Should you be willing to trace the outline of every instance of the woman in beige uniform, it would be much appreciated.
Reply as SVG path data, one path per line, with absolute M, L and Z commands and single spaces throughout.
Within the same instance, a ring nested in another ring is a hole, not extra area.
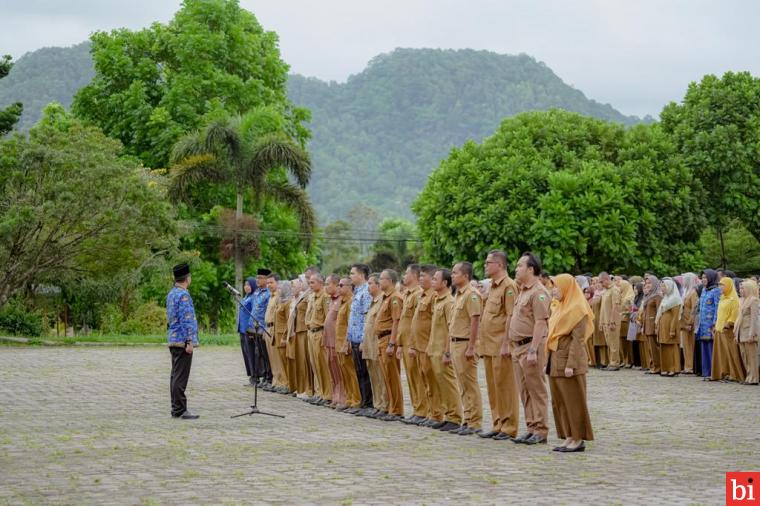
M 682 275 L 684 291 L 682 311 L 680 320 L 681 346 L 683 350 L 684 362 L 683 374 L 694 374 L 695 327 L 694 322 L 699 303 L 696 289 L 699 284 L 699 279 L 696 274 L 690 272 Z
M 592 279 L 592 285 L 594 293 L 590 303 L 594 318 L 594 330 L 592 338 L 595 357 L 593 361 L 597 368 L 607 367 L 608 363 L 607 344 L 603 330 L 599 324 L 599 316 L 601 309 L 601 299 L 605 289 L 596 277 Z
M 746 372 L 746 378 L 743 384 L 748 385 L 758 385 L 758 338 L 760 334 L 760 301 L 758 297 L 758 285 L 753 279 L 746 279 L 741 283 L 742 302 L 735 327 L 735 338 L 739 345 L 742 359 Z
M 587 362 L 585 342 L 594 331 L 593 314 L 579 287 L 570 274 L 560 274 L 554 279 L 559 302 L 549 320 L 548 334 L 546 345 L 548 359 L 546 372 L 549 376 L 553 413 L 558 437 L 566 439 L 562 444 L 553 449 L 559 452 L 582 452 L 586 449 L 584 441 L 594 440 L 586 396 L 586 384 Z
M 655 325 L 657 336 L 657 341 L 660 348 L 660 363 L 662 376 L 675 377 L 680 371 L 679 332 L 680 317 L 682 301 L 679 291 L 674 280 L 670 278 L 664 278 L 660 290 L 663 298 L 657 309 L 655 320 Z
M 712 381 L 720 380 L 744 382 L 745 376 L 737 343 L 735 342 L 733 329 L 739 316 L 740 305 L 733 280 L 726 276 L 719 281 L 721 291 L 715 327 L 712 368 Z
M 657 310 L 662 299 L 659 290 L 660 283 L 659 279 L 652 275 L 648 275 L 644 282 L 644 291 L 645 295 L 638 312 L 638 319 L 646 350 L 648 360 L 648 364 L 644 364 L 642 356 L 642 366 L 648 369 L 645 374 L 659 374 L 661 370 L 660 367 L 660 356 L 655 322 L 656 318 Z

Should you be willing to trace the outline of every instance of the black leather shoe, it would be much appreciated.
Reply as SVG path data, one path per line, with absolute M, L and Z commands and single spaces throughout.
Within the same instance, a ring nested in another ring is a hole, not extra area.
M 546 444 L 547 442 L 547 438 L 536 434 L 533 434 L 530 438 L 525 441 L 524 444 L 530 445 L 541 444 Z
M 381 420 L 386 416 L 388 415 L 388 413 L 384 411 L 377 411 L 379 412 L 372 417 L 379 420 Z
M 463 430 L 465 430 L 467 427 L 466 423 L 454 429 L 447 431 L 452 434 L 457 434 Z
M 558 449 L 557 451 L 565 453 L 576 452 L 584 452 L 585 450 L 585 442 L 582 441 L 577 447 L 573 448 L 566 447 Z
M 533 433 L 525 433 L 525 434 L 519 437 L 515 438 L 512 439 L 513 442 L 519 444 L 523 444 L 529 439 L 533 437 Z
M 194 414 L 186 410 L 183 414 L 178 417 L 182 419 L 189 420 L 198 419 L 199 415 Z
M 513 438 L 508 434 L 501 432 L 500 432 L 491 438 L 494 440 L 499 440 L 497 441 L 508 440 L 512 440 Z
M 461 427 L 460 426 L 452 422 L 444 422 L 444 424 L 437 429 L 443 432 L 448 432 L 453 430 L 457 430 Z
M 482 431 L 482 429 L 476 428 L 467 427 L 464 429 L 459 431 L 457 435 L 463 436 L 475 434 L 480 434 Z
M 361 409 L 357 407 L 350 407 L 344 411 L 345 413 L 352 414 L 356 414 Z
M 417 417 L 415 416 L 409 416 L 411 417 L 403 418 L 400 421 L 405 424 L 414 424 Z
M 430 425 L 430 428 L 437 430 L 439 430 L 443 428 L 446 424 L 448 422 L 442 421 L 438 421 Z
M 425 425 L 429 420 L 429 419 L 421 417 L 418 417 L 418 421 L 414 424 L 418 426 L 425 426 Z
M 402 418 L 397 415 L 391 414 L 390 413 L 380 418 L 380 420 L 385 421 L 396 421 Z
M 500 433 L 496 431 L 483 432 L 481 431 L 478 435 L 479 437 L 484 438 L 492 438 Z

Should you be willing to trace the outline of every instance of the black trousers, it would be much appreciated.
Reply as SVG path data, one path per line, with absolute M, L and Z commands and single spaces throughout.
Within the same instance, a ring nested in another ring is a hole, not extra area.
M 256 379 L 263 379 L 266 383 L 271 383 L 273 379 L 268 353 L 264 339 L 268 337 L 255 333 L 249 343 L 251 349 L 252 363 L 252 370 L 253 374 Z
M 172 362 L 172 367 L 170 379 L 171 409 L 172 416 L 176 417 L 182 415 L 187 409 L 187 400 L 185 394 L 185 390 L 188 382 L 192 361 L 192 354 L 186 353 L 185 347 L 170 347 Z
M 249 377 L 253 376 L 253 356 L 251 339 L 244 333 L 240 333 L 240 337 L 241 351 L 242 353 L 246 371 L 247 376 Z
M 359 348 L 360 345 L 355 343 L 351 343 L 352 349 L 352 356 L 355 367 L 361 395 L 361 408 L 373 408 L 373 399 L 370 379 L 366 363 Z

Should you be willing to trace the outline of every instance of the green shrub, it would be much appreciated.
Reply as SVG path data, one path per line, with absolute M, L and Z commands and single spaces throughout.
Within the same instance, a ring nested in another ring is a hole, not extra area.
M 166 316 L 165 309 L 159 306 L 154 302 L 148 302 L 139 306 L 131 317 L 121 323 L 120 328 L 121 333 L 126 334 L 136 334 L 145 335 L 160 334 L 166 331 Z
M 23 301 L 19 299 L 13 299 L 0 309 L 0 330 L 11 334 L 32 337 L 40 336 L 42 334 L 43 324 L 42 317 L 39 312 L 27 309 Z

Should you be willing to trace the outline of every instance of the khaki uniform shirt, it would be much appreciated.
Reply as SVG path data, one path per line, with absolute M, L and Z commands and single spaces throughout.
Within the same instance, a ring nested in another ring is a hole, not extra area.
M 423 352 L 426 350 L 430 337 L 433 308 L 433 304 L 435 296 L 435 291 L 431 288 L 425 291 L 420 291 L 417 297 L 417 303 L 412 321 L 412 334 L 411 345 L 416 351 Z
M 314 293 L 310 294 L 306 314 L 306 324 L 308 329 L 316 329 L 324 326 L 325 321 L 330 303 L 330 298 L 323 289 L 318 294 Z
M 417 286 L 411 289 L 405 289 L 402 294 L 403 300 L 401 315 L 398 327 L 398 344 L 403 347 L 411 346 L 412 342 L 412 322 L 417 304 L 419 295 L 422 290 Z
M 605 325 L 613 323 L 620 324 L 621 321 L 622 299 L 620 290 L 617 286 L 613 285 L 604 291 L 601 298 L 600 319 L 600 324 Z M 617 305 L 619 309 L 618 311 L 614 311 L 614 306 Z
M 513 280 L 505 274 L 501 279 L 493 280 L 481 319 L 479 330 L 479 354 L 483 356 L 499 356 L 502 340 L 507 337 L 507 327 L 512 315 L 517 295 L 517 287 Z
M 430 338 L 425 352 L 432 357 L 436 357 L 440 358 L 448 348 L 448 343 L 450 339 L 449 332 L 449 324 L 452 316 L 454 303 L 454 297 L 449 293 L 443 296 L 434 296 L 431 324 Z
M 522 285 L 516 301 L 516 304 L 510 321 L 509 334 L 510 339 L 514 341 L 519 341 L 532 336 L 536 321 L 544 320 L 548 320 L 550 313 L 550 297 L 545 288 L 537 280 L 531 285 Z
M 343 349 L 347 342 L 348 323 L 352 301 L 352 296 L 340 297 L 341 303 L 337 316 L 335 341 L 337 350 L 339 351 Z
M 480 316 L 482 300 L 479 294 L 468 284 L 463 289 L 458 291 L 454 299 L 454 311 L 453 316 L 450 322 L 449 333 L 452 338 L 469 338 L 471 329 L 471 318 L 475 316 Z
M 373 298 L 365 318 L 364 337 L 362 345 L 362 357 L 367 360 L 379 360 L 378 340 L 374 330 L 374 324 L 382 302 L 382 294 Z
M 401 316 L 403 301 L 399 292 L 394 289 L 391 293 L 382 295 L 382 301 L 376 319 L 374 329 L 375 334 L 379 336 L 382 333 L 391 332 L 394 320 L 399 320 Z
M 274 335 L 276 340 L 276 344 L 278 347 L 282 347 L 286 345 L 288 329 L 288 320 L 291 301 L 290 300 L 285 302 L 278 301 L 275 311 L 275 318 Z

